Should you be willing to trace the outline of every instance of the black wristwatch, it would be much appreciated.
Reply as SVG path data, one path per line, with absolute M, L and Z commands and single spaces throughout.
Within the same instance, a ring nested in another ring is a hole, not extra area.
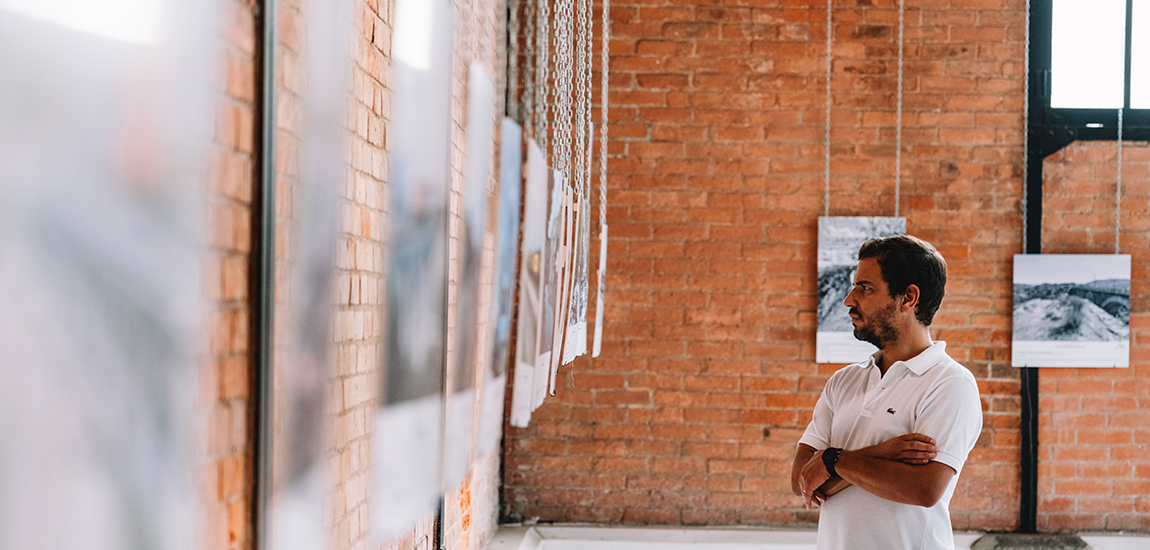
M 828 448 L 823 451 L 822 458 L 827 473 L 832 477 L 836 477 L 835 465 L 839 459 L 842 448 Z

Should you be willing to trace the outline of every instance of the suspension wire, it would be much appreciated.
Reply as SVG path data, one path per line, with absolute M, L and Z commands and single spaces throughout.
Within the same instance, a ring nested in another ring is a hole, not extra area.
M 1022 212 L 1022 250 L 1024 254 L 1027 250 L 1028 216 L 1028 182 L 1029 160 L 1029 108 L 1030 100 L 1029 96 L 1030 86 L 1030 17 L 1031 5 L 1030 0 L 1025 1 L 1025 13 L 1026 21 L 1025 30 L 1024 77 L 1023 142 L 1022 185 L 1022 198 L 1021 202 Z
M 588 20 L 585 13 L 587 0 L 575 0 L 574 5 L 574 16 L 570 26 L 574 34 L 572 41 L 574 48 L 572 55 L 573 80 L 574 84 L 572 102 L 574 108 L 569 124 L 573 130 L 570 173 L 568 175 L 570 182 L 576 193 L 578 199 L 582 199 L 584 168 L 586 151 L 585 146 L 588 132 L 584 123 L 589 105 L 583 104 L 584 97 L 590 83 L 586 80 L 586 65 L 590 60 L 585 56 Z
M 521 117 L 521 98 L 519 94 L 519 76 L 518 72 L 519 64 L 519 22 L 520 0 L 508 0 L 508 26 L 507 79 L 506 87 L 507 99 L 507 108 L 509 117 L 522 125 L 525 121 Z
M 832 38 L 833 34 L 832 19 L 832 0 L 827 0 L 826 17 L 826 51 L 825 74 L 825 112 L 824 135 L 824 180 L 825 186 L 824 215 L 830 217 L 830 177 L 831 143 L 830 134 L 832 97 L 831 96 L 832 56 Z
M 524 130 L 523 135 L 527 138 L 531 138 L 538 141 L 536 119 L 536 87 L 535 82 L 537 70 L 536 47 L 536 2 L 532 0 L 526 0 L 524 14 L 525 24 L 524 39 L 524 86 L 523 97 L 524 111 L 523 118 Z
M 553 167 L 563 173 L 570 183 L 572 175 L 571 167 L 572 155 L 572 101 L 574 69 L 574 58 L 572 29 L 574 18 L 574 0 L 557 0 L 555 4 L 555 30 L 554 34 L 555 46 L 555 97 L 553 133 L 554 142 L 552 149 Z
M 899 217 L 901 177 L 902 126 L 904 67 L 904 24 L 905 0 L 900 0 L 899 5 L 898 60 L 897 71 L 896 144 L 895 167 L 895 206 L 894 213 L 895 217 Z
M 1120 107 L 1118 111 L 1117 144 L 1117 167 L 1116 190 L 1116 218 L 1115 241 L 1115 254 L 1120 254 L 1121 212 L 1122 184 L 1123 150 L 1123 118 L 1124 108 Z
M 610 21 L 609 16 L 610 0 L 602 0 L 601 79 L 600 116 L 600 152 L 599 159 L 600 163 L 599 182 L 599 224 L 601 229 L 607 226 L 606 211 L 607 166 L 608 162 L 607 146 L 608 128 L 608 102 Z M 599 284 L 601 290 L 603 283 L 601 274 Z
M 585 95 L 583 99 L 585 106 L 583 123 L 586 129 L 584 161 L 584 172 L 582 180 L 582 197 L 589 201 L 590 187 L 593 160 L 594 130 L 592 120 L 592 99 L 593 77 L 592 73 L 593 61 L 593 42 L 594 24 L 592 16 L 593 0 L 583 0 L 587 11 L 582 15 L 586 22 L 586 34 L 584 44 L 585 48 L 584 57 L 586 61 L 584 66 L 585 76 Z
M 537 53 L 536 66 L 536 99 L 535 103 L 536 127 L 536 140 L 546 155 L 548 141 L 548 99 L 550 94 L 549 71 L 549 44 L 550 40 L 549 25 L 551 19 L 548 0 L 537 0 L 538 5 L 536 11 L 536 29 L 537 33 L 536 42 Z

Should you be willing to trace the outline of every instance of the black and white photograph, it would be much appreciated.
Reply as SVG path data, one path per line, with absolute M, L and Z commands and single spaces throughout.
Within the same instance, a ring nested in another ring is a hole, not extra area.
M 855 338 L 848 311 L 843 302 L 853 285 L 853 277 L 857 267 L 859 247 L 870 238 L 895 236 L 906 234 L 906 219 L 901 217 L 820 217 L 818 224 L 818 325 L 816 339 L 816 360 L 820 363 L 852 363 L 863 360 L 876 350 L 875 346 Z
M 1012 364 L 1016 367 L 1127 367 L 1129 363 L 1129 337 L 1131 255 L 1066 255 L 1016 255 L 1014 259 Z
M 452 13 L 440 4 L 401 0 L 396 3 L 395 61 L 394 126 L 388 139 L 395 139 L 389 162 L 389 219 L 383 318 L 383 342 L 378 359 L 383 366 L 382 401 L 374 422 L 381 436 L 372 440 L 373 495 L 371 524 L 375 540 L 392 540 L 438 504 L 442 442 L 444 361 L 447 347 L 443 328 L 446 324 L 451 187 L 452 75 Z

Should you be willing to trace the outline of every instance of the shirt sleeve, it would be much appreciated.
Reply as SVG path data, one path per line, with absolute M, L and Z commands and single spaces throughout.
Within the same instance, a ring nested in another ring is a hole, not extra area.
M 808 445 L 816 449 L 824 449 L 830 447 L 833 412 L 828 392 L 832 385 L 828 380 L 815 406 L 811 421 L 798 443 Z
M 977 385 L 971 376 L 952 376 L 941 382 L 923 401 L 917 414 L 914 431 L 927 435 L 935 439 L 938 451 L 935 461 L 949 465 L 959 474 L 969 453 L 973 448 L 981 432 L 982 426 L 982 407 Z

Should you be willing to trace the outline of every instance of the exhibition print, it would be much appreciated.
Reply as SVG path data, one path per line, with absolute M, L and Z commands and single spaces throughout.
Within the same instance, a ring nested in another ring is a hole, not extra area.
M 851 363 L 863 360 L 876 350 L 875 346 L 855 338 L 850 317 L 844 301 L 853 286 L 853 277 L 857 267 L 859 248 L 863 243 L 872 238 L 902 235 L 906 233 L 906 220 L 900 217 L 820 217 L 818 221 L 818 298 L 816 346 L 816 360 L 820 363 Z
M 1129 361 L 1131 255 L 1015 255 L 1014 261 L 1012 365 L 1018 367 L 1128 367 Z
M 549 171 L 543 151 L 534 140 L 528 139 L 522 229 L 523 234 L 519 282 L 519 310 L 517 330 L 514 378 L 510 416 L 510 424 L 517 427 L 527 427 L 534 407 L 534 389 L 542 332 L 544 262 L 548 214 L 547 201 Z
M 446 346 L 445 342 L 451 157 L 453 12 L 443 3 L 399 0 L 395 6 L 393 119 L 388 142 L 395 144 L 390 156 L 389 213 L 388 217 L 383 336 L 380 357 L 383 366 L 382 403 L 376 414 L 372 454 L 371 526 L 374 538 L 389 543 L 438 505 L 444 401 L 442 396 Z
M 473 446 L 471 429 L 476 395 L 475 382 L 476 366 L 481 360 L 486 364 L 486 357 L 480 358 L 480 345 L 487 346 L 480 339 L 480 328 L 486 326 L 480 315 L 481 278 L 483 265 L 491 173 L 494 120 L 494 84 L 481 63 L 474 61 L 469 65 L 466 158 L 459 227 L 458 257 L 460 266 L 456 277 L 454 336 L 452 360 L 448 365 L 446 391 L 446 430 L 443 479 L 445 488 L 451 489 L 463 482 L 471 466 Z
M 514 308 L 515 270 L 517 255 L 520 198 L 522 182 L 522 130 L 513 119 L 504 117 L 501 126 L 500 183 L 494 266 L 495 266 L 493 298 L 486 340 L 490 342 L 488 364 L 482 389 L 482 413 L 479 436 L 476 446 L 476 457 L 481 458 L 498 448 L 502 433 L 504 398 L 507 378 L 506 368 L 510 358 L 510 340 L 511 314 Z

